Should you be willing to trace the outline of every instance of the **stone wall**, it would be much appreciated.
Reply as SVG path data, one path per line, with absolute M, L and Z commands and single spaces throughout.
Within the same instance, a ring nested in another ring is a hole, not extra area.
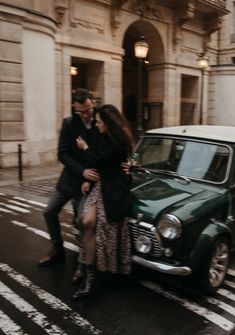
M 37 164 L 55 160 L 55 149 L 57 138 L 55 123 L 56 117 L 55 90 L 55 74 L 54 43 L 55 23 L 50 19 L 44 16 L 19 8 L 0 5 L 0 53 L 1 57 L 0 62 L 0 167 L 7 167 L 16 166 L 18 162 L 18 144 L 22 144 L 24 165 L 37 165 Z

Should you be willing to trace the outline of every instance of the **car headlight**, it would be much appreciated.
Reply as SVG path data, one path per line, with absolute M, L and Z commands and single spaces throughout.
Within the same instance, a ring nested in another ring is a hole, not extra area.
M 165 214 L 161 216 L 157 227 L 158 232 L 165 238 L 171 240 L 177 239 L 181 234 L 182 228 L 180 220 L 175 216 L 171 214 Z

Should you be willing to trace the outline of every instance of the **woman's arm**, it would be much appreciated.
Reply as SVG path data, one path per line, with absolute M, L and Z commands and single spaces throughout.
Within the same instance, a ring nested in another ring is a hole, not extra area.
M 99 149 L 99 153 L 94 150 L 91 149 L 84 140 L 80 137 L 77 140 L 77 144 L 80 149 L 84 150 L 84 157 L 86 161 L 93 165 L 97 168 L 103 168 L 110 165 L 111 164 L 116 164 L 114 163 L 120 164 L 128 159 L 127 158 L 125 152 L 125 151 L 119 148 L 111 142 L 104 146 L 100 148 Z

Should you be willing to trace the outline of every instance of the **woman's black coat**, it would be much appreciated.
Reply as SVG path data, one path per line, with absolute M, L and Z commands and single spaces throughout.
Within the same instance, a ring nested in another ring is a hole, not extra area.
M 120 148 L 113 142 L 109 136 L 101 134 L 95 145 L 93 146 L 92 150 L 89 148 L 83 152 L 86 159 L 87 167 L 94 167 L 99 171 L 101 178 L 101 188 L 106 216 L 109 223 L 120 221 L 127 216 L 130 208 L 131 200 L 130 186 L 131 182 L 131 177 L 122 170 L 121 163 L 127 160 L 128 156 L 126 148 Z

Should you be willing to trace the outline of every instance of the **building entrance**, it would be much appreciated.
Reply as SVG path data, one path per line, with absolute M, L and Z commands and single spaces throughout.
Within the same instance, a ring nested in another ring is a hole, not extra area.
M 165 63 L 163 43 L 161 37 L 156 29 L 151 23 L 144 20 L 139 20 L 130 25 L 125 34 L 123 46 L 125 50 L 123 65 L 123 110 L 124 114 L 129 121 L 134 131 L 140 126 L 140 120 L 141 122 L 141 127 L 146 130 L 163 126 L 162 125 L 163 119 L 164 97 L 164 75 Z M 135 56 L 134 47 L 135 43 L 143 37 L 150 47 L 146 58 L 140 60 Z M 141 90 L 139 90 L 139 82 L 141 79 Z M 141 60 L 141 68 L 139 65 Z
M 180 121 L 180 125 L 190 125 L 197 124 L 197 120 L 196 109 L 197 105 L 198 89 L 198 77 L 183 74 L 181 77 L 181 106 Z
M 88 89 L 93 92 L 95 99 L 97 107 L 98 106 L 103 103 L 104 89 L 103 66 L 103 61 L 97 61 L 86 59 L 71 57 L 71 72 L 70 70 L 71 78 L 71 92 L 72 98 L 71 100 L 73 104 L 73 96 L 77 88 L 84 88 Z

